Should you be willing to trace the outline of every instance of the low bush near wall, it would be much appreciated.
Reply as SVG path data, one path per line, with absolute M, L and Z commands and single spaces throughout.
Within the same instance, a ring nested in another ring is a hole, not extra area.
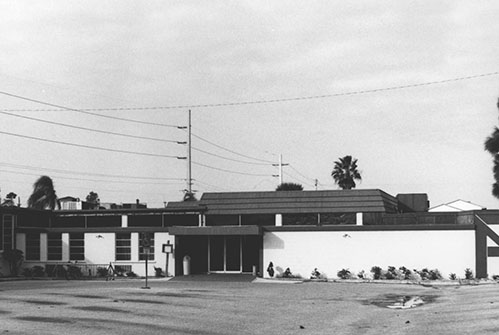
M 343 269 L 337 272 L 337 274 L 338 278 L 343 279 L 352 279 L 353 276 L 349 270 L 350 269 Z
M 288 266 L 285 271 L 276 275 L 276 278 L 293 278 L 300 279 L 303 277 L 299 274 L 293 274 Z
M 108 268 L 102 267 L 98 267 L 96 271 L 97 271 L 97 275 L 100 277 L 105 277 L 107 276 L 109 272 Z
M 357 273 L 357 278 L 362 279 L 387 280 L 407 280 L 411 281 L 432 280 L 441 280 L 443 277 L 438 269 L 431 269 L 425 268 L 421 270 L 413 269 L 412 271 L 404 266 L 397 268 L 394 266 L 388 266 L 386 270 L 378 266 L 373 266 L 370 271 L 370 275 L 363 270 Z M 337 272 L 337 277 L 341 279 L 351 279 L 355 277 L 348 269 L 343 269 Z
M 316 268 L 315 267 L 311 274 L 310 279 L 314 279 L 327 280 L 327 276 L 326 274 L 321 272 Z
M 416 272 L 420 275 L 422 280 L 439 280 L 443 278 L 441 274 L 438 269 L 429 270 L 426 268 L 425 268 L 420 271 L 414 270 Z
M 24 268 L 22 274 L 26 277 L 41 277 L 45 276 L 45 268 L 41 266 L 34 266 L 30 268 Z
M 474 275 L 472 270 L 470 268 L 466 268 L 465 271 L 465 279 L 469 280 L 474 279 Z

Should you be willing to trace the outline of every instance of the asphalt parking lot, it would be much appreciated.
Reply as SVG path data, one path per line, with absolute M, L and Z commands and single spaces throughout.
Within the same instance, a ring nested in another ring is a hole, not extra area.
M 229 334 L 458 334 L 499 333 L 499 286 L 495 284 L 472 286 L 445 286 L 427 287 L 403 284 L 343 283 L 306 282 L 298 283 L 258 280 L 254 282 L 247 280 L 149 280 L 149 289 L 143 289 L 144 280 L 125 280 L 105 281 L 96 280 L 88 281 L 43 280 L 13 281 L 0 282 L 0 333 L 6 334 Z M 414 308 L 402 309 L 391 309 L 386 307 L 399 301 L 402 297 L 421 297 L 425 303 Z

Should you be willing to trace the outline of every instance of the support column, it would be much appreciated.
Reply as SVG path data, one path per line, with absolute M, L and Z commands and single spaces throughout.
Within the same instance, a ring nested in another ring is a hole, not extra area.
M 128 215 L 122 215 L 121 218 L 121 227 L 123 228 L 127 228 L 128 226 Z
M 475 274 L 476 278 L 487 278 L 487 233 L 485 227 L 481 224 L 476 224 L 475 227 Z
M 282 214 L 276 214 L 275 217 L 275 226 L 282 226 Z
M 69 233 L 62 233 L 61 237 L 62 243 L 62 261 L 64 262 L 68 262 L 69 260 Z
M 356 213 L 356 225 L 361 226 L 363 225 L 363 213 Z

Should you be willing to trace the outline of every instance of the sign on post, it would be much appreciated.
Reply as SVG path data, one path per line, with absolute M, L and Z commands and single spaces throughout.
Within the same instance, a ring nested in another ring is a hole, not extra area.
M 144 289 L 149 289 L 148 284 L 148 264 L 149 254 L 151 246 L 151 238 L 149 234 L 149 233 L 144 232 L 143 234 L 142 232 L 142 238 L 141 242 L 145 256 L 145 287 L 141 287 Z
M 169 277 L 168 273 L 169 255 L 173 253 L 173 245 L 169 243 L 171 242 L 168 239 L 167 243 L 162 245 L 162 252 L 166 254 L 166 260 L 165 273 L 166 277 Z

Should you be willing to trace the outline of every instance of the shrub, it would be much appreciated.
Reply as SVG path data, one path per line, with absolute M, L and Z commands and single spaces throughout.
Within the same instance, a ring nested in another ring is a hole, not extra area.
M 98 267 L 97 269 L 97 273 L 99 277 L 105 277 L 107 276 L 109 271 L 108 272 L 108 268 L 102 267 Z
M 81 268 L 77 266 L 69 265 L 67 267 L 67 274 L 70 278 L 77 279 L 82 277 L 82 275 Z
M 404 266 L 400 267 L 399 266 L 399 270 L 401 274 L 402 275 L 404 280 L 411 280 L 412 274 L 411 270 L 408 269 Z
M 499 275 L 494 275 L 493 274 L 492 279 L 498 281 L 499 279 Z
M 126 275 L 126 271 L 123 267 L 119 266 L 115 266 L 115 271 L 116 275 L 121 277 Z
M 289 267 L 283 272 L 282 277 L 285 278 L 292 278 L 293 276 L 292 272 L 291 272 Z
M 33 272 L 31 268 L 24 268 L 22 271 L 22 275 L 25 277 L 33 277 Z
M 39 265 L 32 267 L 32 272 L 34 277 L 43 277 L 45 274 L 45 268 L 42 266 L 37 266 Z
M 403 273 L 399 270 L 392 266 L 389 266 L 386 272 L 382 273 L 382 278 L 384 274 L 384 277 L 389 280 L 393 279 L 397 279 L 399 280 L 404 279 L 404 277 Z
M 466 268 L 465 271 L 465 279 L 469 280 L 474 279 L 473 271 L 470 268 Z
M 373 279 L 381 279 L 382 271 L 382 269 L 378 266 L 373 266 L 370 271 L 372 274 L 373 272 Z
M 437 269 L 427 270 L 429 269 L 425 268 L 420 271 L 414 270 L 416 272 L 420 275 L 422 280 L 439 280 L 443 278 L 439 270 Z
M 164 277 L 162 268 L 160 267 L 154 267 L 155 273 L 155 277 Z
M 456 274 L 454 273 L 450 273 L 449 278 L 451 280 L 456 280 L 457 278 Z
M 358 274 L 357 272 L 357 277 L 360 279 L 367 279 L 367 276 L 364 270 L 361 270 Z
M 327 275 L 324 273 L 322 273 L 316 268 L 312 271 L 310 279 L 327 279 Z
M 432 269 L 434 270 L 430 270 L 429 275 L 430 273 L 429 279 L 432 280 L 441 280 L 443 278 L 441 274 L 438 269 Z
M 137 273 L 136 275 L 133 271 L 128 271 L 130 272 L 126 272 L 126 276 L 129 277 L 137 277 Z
M 350 273 L 349 269 L 343 269 L 337 272 L 337 276 L 341 279 L 350 279 L 351 277 L 351 271 Z
M 44 267 L 40 266 L 34 266 L 30 268 L 24 268 L 22 272 L 22 275 L 26 277 L 42 277 L 45 275 L 45 271 Z

